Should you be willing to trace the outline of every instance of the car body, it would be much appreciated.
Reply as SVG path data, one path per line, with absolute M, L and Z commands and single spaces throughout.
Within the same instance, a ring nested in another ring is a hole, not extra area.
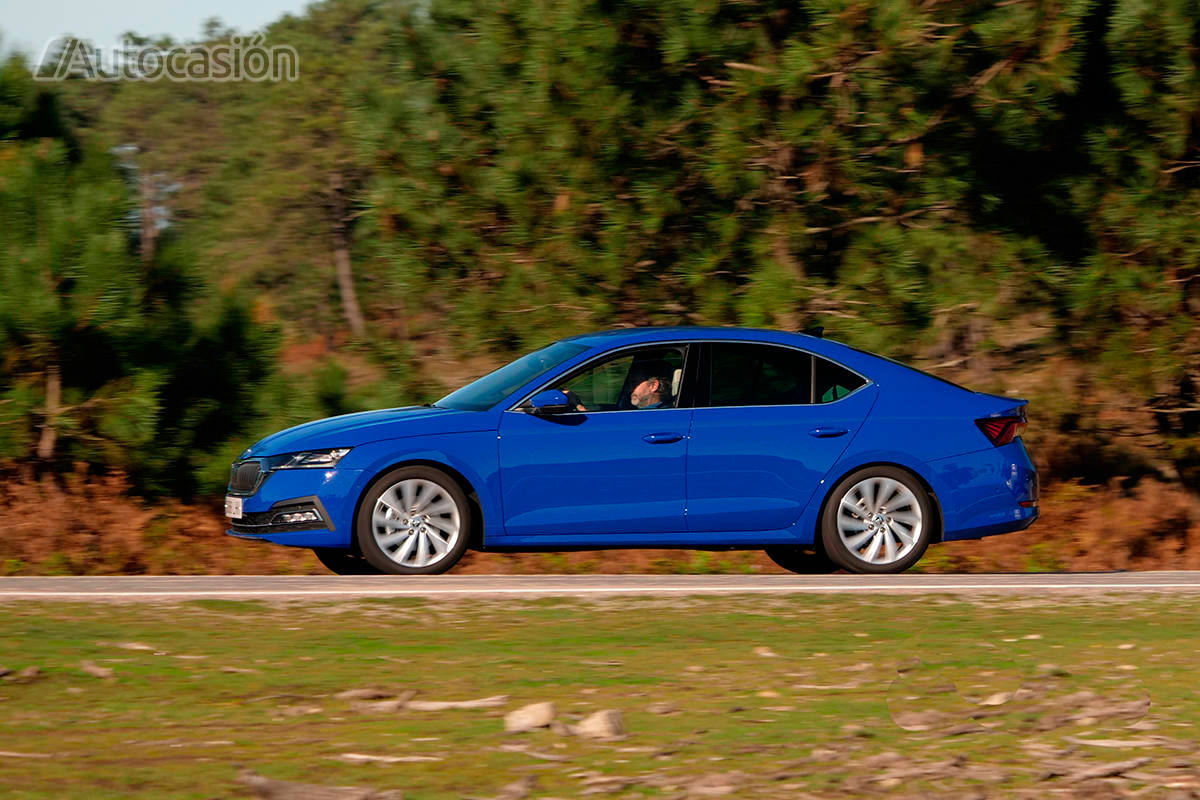
M 325 551 L 357 552 L 356 522 L 363 497 L 379 477 L 404 465 L 432 468 L 458 484 L 470 505 L 472 547 L 490 550 L 629 548 L 820 548 L 822 518 L 832 488 L 848 475 L 875 466 L 900 470 L 927 508 L 925 541 L 968 539 L 1024 529 L 1038 517 L 1036 471 L 1018 435 L 1024 423 L 1024 400 L 974 392 L 892 361 L 816 335 L 736 328 L 640 328 L 585 334 L 556 342 L 432 404 L 363 412 L 309 422 L 266 437 L 245 451 L 232 470 L 227 507 L 235 518 L 230 535 Z M 661 374 L 656 384 L 669 405 L 634 409 L 630 385 L 640 364 Z M 530 403 L 538 395 L 560 396 L 557 385 L 573 396 L 571 408 L 544 415 Z M 999 440 L 984 428 L 989 419 L 1014 426 Z M 796 383 L 779 389 L 780 375 L 793 375 Z M 850 521 L 870 523 L 856 508 Z

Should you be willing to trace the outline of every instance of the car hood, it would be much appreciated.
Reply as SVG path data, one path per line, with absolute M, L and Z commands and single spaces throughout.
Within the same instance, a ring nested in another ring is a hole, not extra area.
M 496 427 L 496 422 L 492 415 L 480 412 L 425 406 L 414 406 L 355 413 L 317 420 L 297 425 L 266 437 L 253 445 L 241 457 L 261 457 L 308 450 L 355 446 L 380 440 L 432 434 L 443 434 L 492 429 Z

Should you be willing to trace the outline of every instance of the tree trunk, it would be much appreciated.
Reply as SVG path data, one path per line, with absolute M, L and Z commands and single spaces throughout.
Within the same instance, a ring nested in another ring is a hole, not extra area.
M 148 176 L 143 176 L 140 182 L 141 205 L 140 220 L 140 255 L 143 265 L 149 265 L 153 260 L 155 251 L 157 234 L 156 219 L 152 195 L 152 182 Z
M 40 460 L 47 461 L 53 457 L 56 443 L 56 421 L 61 402 L 61 377 L 60 368 L 57 362 L 53 361 L 46 368 L 46 379 L 44 417 L 41 429 L 41 433 L 37 448 L 37 455 Z
M 334 173 L 330 179 L 333 223 L 332 228 L 336 277 L 345 317 L 351 332 L 357 337 L 365 336 L 365 323 L 356 293 L 349 249 L 349 233 L 342 175 Z

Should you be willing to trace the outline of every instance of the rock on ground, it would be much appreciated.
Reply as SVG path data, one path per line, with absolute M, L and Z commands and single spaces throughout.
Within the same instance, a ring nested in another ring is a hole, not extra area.
M 542 702 L 524 706 L 506 714 L 504 718 L 505 731 L 511 733 L 518 733 L 550 726 L 556 716 L 556 708 L 552 702 Z
M 434 711 L 458 709 L 468 709 L 489 708 L 501 706 L 508 702 L 509 695 L 498 695 L 478 699 L 459 701 L 438 701 L 410 700 L 407 705 L 410 710 L 421 711 Z
M 1128 771 L 1137 769 L 1152 762 L 1154 758 L 1146 757 L 1142 757 L 1123 761 L 1108 763 L 1086 769 L 1068 776 L 1066 780 L 1071 783 L 1075 783 L 1102 778 L 1118 776 Z
M 516 781 L 508 784 L 502 787 L 499 793 L 489 800 L 525 800 L 529 795 L 536 784 L 536 776 L 526 776 Z
M 373 687 L 367 688 L 360 688 L 345 690 L 334 695 L 335 699 L 344 700 L 383 700 L 393 698 L 397 696 L 397 692 Z
M 89 660 L 80 661 L 80 669 L 87 674 L 95 677 L 105 679 L 113 677 L 115 673 L 112 668 L 102 667 Z
M 602 740 L 611 740 L 623 738 L 625 733 L 621 712 L 614 710 L 601 710 L 590 715 L 571 727 L 571 732 L 579 737 Z
M 356 711 L 371 713 L 395 713 L 406 709 L 409 702 L 416 694 L 416 690 L 405 690 L 397 696 L 390 699 L 375 701 L 365 701 L 356 703 L 353 707 Z
M 687 786 L 687 796 L 692 797 L 720 797 L 732 794 L 738 790 L 746 781 L 746 775 L 738 771 L 724 773 L 715 773 L 699 777 L 691 781 Z
M 402 800 L 403 794 L 398 790 L 378 791 L 365 787 L 325 786 L 270 779 L 244 768 L 239 774 L 238 781 L 253 791 L 256 795 L 264 800 Z

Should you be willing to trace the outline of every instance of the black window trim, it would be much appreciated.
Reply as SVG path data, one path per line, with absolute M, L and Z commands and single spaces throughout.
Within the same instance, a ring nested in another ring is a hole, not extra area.
M 683 383 L 680 391 L 679 404 L 673 408 L 645 409 L 629 409 L 594 412 L 570 411 L 560 415 L 599 413 L 619 413 L 717 408 L 761 408 L 828 407 L 851 397 L 875 383 L 872 379 L 839 361 L 795 345 L 750 339 L 723 339 L 694 339 L 636 343 L 605 351 L 590 358 L 560 376 L 551 378 L 507 408 L 507 412 L 517 411 L 535 395 L 556 383 L 570 378 L 600 360 L 625 351 L 657 347 L 682 346 L 686 348 Z M 711 345 L 724 343 L 757 345 L 790 349 L 810 356 L 811 373 L 810 380 L 810 398 L 815 394 L 815 359 L 820 358 L 858 376 L 864 383 L 844 396 L 826 403 L 711 406 L 706 380 L 711 376 Z
M 577 365 L 561 375 L 553 377 L 526 395 L 519 401 L 509 407 L 506 411 L 524 413 L 521 409 L 533 396 L 552 387 L 552 385 L 566 381 L 585 371 L 597 363 L 630 351 L 672 347 L 683 347 L 684 353 L 683 378 L 676 406 L 665 408 L 641 409 L 617 409 L 602 411 L 569 411 L 553 415 L 557 417 L 572 415 L 626 413 L 635 412 L 685 410 L 695 408 L 694 399 L 696 394 L 690 382 L 694 377 L 693 361 L 697 360 L 698 342 L 694 340 L 678 340 L 679 341 L 644 342 L 628 345 L 605 351 Z
M 754 340 L 732 339 L 703 340 L 702 367 L 696 389 L 694 409 L 725 408 L 763 408 L 827 407 L 840 402 L 856 394 L 874 383 L 870 378 L 838 361 L 803 348 L 787 344 Z M 715 406 L 711 405 L 710 389 L 712 344 L 746 344 L 789 349 L 810 356 L 810 402 L 749 405 L 727 405 Z M 815 378 L 817 357 L 855 375 L 863 380 L 862 384 L 847 394 L 827 403 L 816 403 L 815 398 Z

